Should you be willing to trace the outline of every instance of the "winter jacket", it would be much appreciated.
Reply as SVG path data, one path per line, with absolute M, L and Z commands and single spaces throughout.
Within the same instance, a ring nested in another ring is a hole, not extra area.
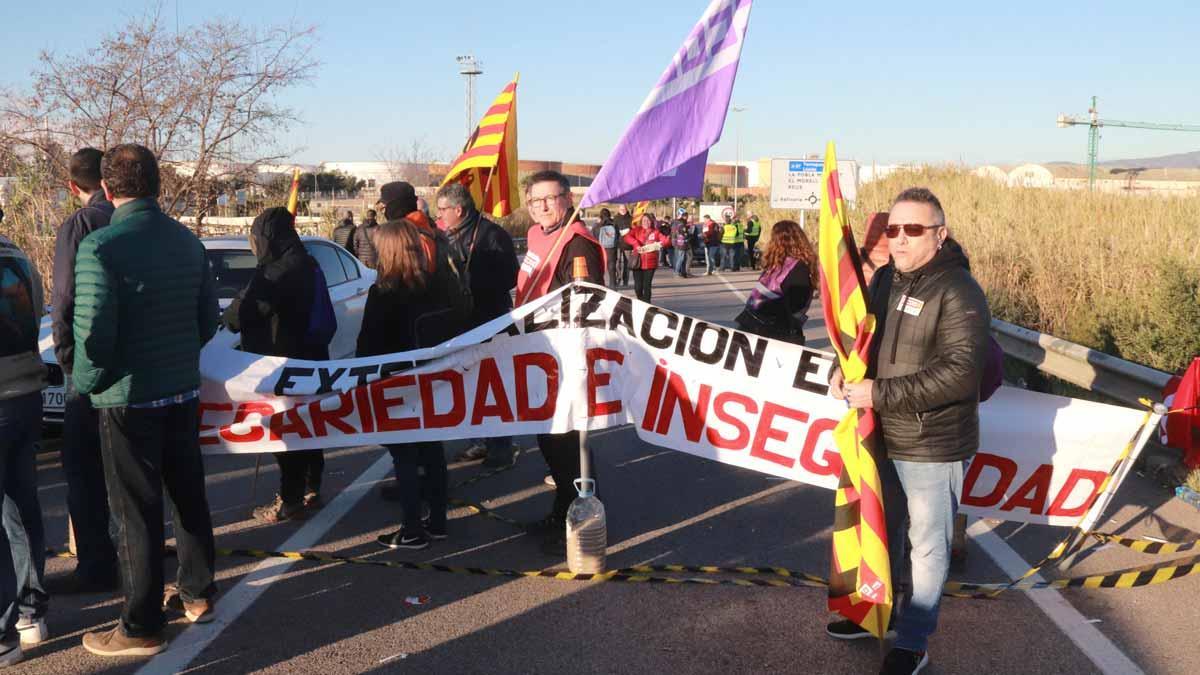
M 619 232 L 613 220 L 609 219 L 601 223 L 596 231 L 596 236 L 602 247 L 609 250 L 613 250 L 617 248 L 617 242 L 619 238 Z
M 75 302 L 75 264 L 79 245 L 86 236 L 109 224 L 114 208 L 105 196 L 102 189 L 92 194 L 87 204 L 76 211 L 63 222 L 56 237 L 51 298 L 52 331 L 54 340 L 54 351 L 57 361 L 68 376 L 72 371 L 74 355 L 73 321 Z
M 747 304 L 747 308 L 737 319 L 740 328 L 757 334 L 804 345 L 803 327 L 813 298 L 813 289 L 810 266 L 801 261 L 789 258 L 786 263 L 794 265 L 781 280 L 777 276 L 782 270 L 764 270 Z
M 723 229 L 721 225 L 711 220 L 706 220 L 702 227 L 702 234 L 705 246 L 717 246 L 721 244 Z
M 979 446 L 978 402 L 980 383 L 989 350 L 990 313 L 985 295 L 971 275 L 968 260 L 957 243 L 949 239 L 929 263 L 909 273 L 899 273 L 890 263 L 876 274 L 872 287 L 872 311 L 878 319 L 870 357 L 873 407 L 878 414 L 889 459 L 923 462 L 950 462 L 972 458 Z
M 258 265 L 249 283 L 230 304 L 223 316 L 224 323 L 232 331 L 241 333 L 241 349 L 248 353 L 312 360 L 329 360 L 328 345 L 313 345 L 307 341 L 317 282 L 317 263 L 306 250 L 294 227 L 294 216 L 284 208 L 276 207 L 265 211 L 256 218 L 251 228 Z
M 633 229 L 624 237 L 624 241 L 631 246 L 636 248 L 655 243 L 661 244 L 666 249 L 669 237 L 662 235 L 658 230 L 638 227 Z M 659 251 L 641 252 L 641 264 L 640 269 L 655 269 L 659 263 Z
M 738 221 L 733 222 L 722 225 L 722 235 L 721 244 L 731 245 L 744 242 L 744 240 L 742 224 Z
M 352 235 L 352 252 L 363 264 L 372 269 L 377 268 L 377 254 L 373 242 L 373 234 L 378 224 L 375 219 L 368 219 L 356 227 Z
M 356 228 L 352 219 L 346 218 L 332 231 L 332 239 L 335 243 L 349 251 L 353 252 L 353 235 Z
M 613 222 L 617 229 L 618 236 L 632 228 L 632 214 L 626 214 L 623 215 L 618 213 L 617 215 L 613 216 Z
M 422 253 L 428 273 L 428 280 L 424 288 L 395 287 L 377 283 L 371 286 L 364 310 L 356 351 L 358 357 L 396 353 L 438 344 L 458 333 L 457 328 L 447 327 L 441 317 L 448 315 L 454 309 L 449 299 L 455 282 L 449 264 L 449 245 L 446 238 L 437 236 L 433 263 L 428 258 L 430 248 L 422 246 Z
M 506 313 L 512 309 L 512 297 L 510 292 L 516 285 L 519 265 L 511 237 L 503 228 L 485 217 L 479 211 L 475 211 L 455 228 L 445 232 L 459 259 L 466 261 L 473 304 L 471 328 L 477 326 Z
M 162 212 L 154 198 L 131 200 L 115 210 L 109 225 L 88 235 L 80 245 L 75 267 L 74 360 L 73 383 L 80 393 L 89 394 L 94 407 L 116 407 L 148 402 L 189 392 L 199 387 L 199 351 L 214 334 L 218 325 L 218 306 L 212 274 L 204 246 L 191 231 Z
M 47 386 L 46 370 L 38 351 L 39 324 L 44 304 L 41 278 L 29 258 L 11 241 L 0 235 L 0 400 L 6 400 L 34 393 Z

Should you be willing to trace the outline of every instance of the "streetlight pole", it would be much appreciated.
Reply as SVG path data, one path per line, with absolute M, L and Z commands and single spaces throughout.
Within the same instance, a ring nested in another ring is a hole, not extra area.
M 735 219 L 737 218 L 738 210 L 738 187 L 740 171 L 741 130 L 741 116 L 739 115 L 737 119 L 736 128 L 736 149 L 733 192 L 734 198 L 733 210 Z M 734 105 L 729 109 L 735 113 L 740 113 L 746 111 L 747 107 Z

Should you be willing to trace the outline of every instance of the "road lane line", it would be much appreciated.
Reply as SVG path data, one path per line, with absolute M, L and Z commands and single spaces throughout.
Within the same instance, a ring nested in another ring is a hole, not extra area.
M 736 296 L 743 302 L 748 301 L 748 296 L 742 291 L 737 288 L 720 273 L 718 272 L 715 276 Z
M 1141 669 L 1112 642 L 1091 623 L 1055 589 L 1040 589 L 1023 591 L 1036 606 L 1092 661 L 1099 671 L 1107 675 L 1144 673 Z M 994 531 L 995 526 L 981 519 L 972 523 L 967 532 L 986 554 L 1012 579 L 1023 574 L 1032 566 Z M 1034 581 L 1045 581 L 1039 573 L 1030 578 Z
M 182 671 L 229 626 L 233 624 L 270 586 L 270 582 L 262 583 L 265 579 L 276 578 L 298 561 L 284 558 L 272 558 L 261 562 L 231 589 L 223 594 L 218 595 L 214 621 L 206 624 L 192 624 L 170 643 L 166 651 L 152 659 L 137 671 L 137 675 L 175 674 Z M 372 486 L 387 476 L 392 469 L 391 457 L 384 454 L 280 546 L 278 550 L 291 551 L 305 550 L 312 547 L 369 493 Z

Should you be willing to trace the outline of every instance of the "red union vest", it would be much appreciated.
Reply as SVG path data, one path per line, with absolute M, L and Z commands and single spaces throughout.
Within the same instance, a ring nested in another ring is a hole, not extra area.
M 576 221 L 549 234 L 545 234 L 539 225 L 532 226 L 527 233 L 527 251 L 519 269 L 517 282 L 516 303 L 518 307 L 549 292 L 554 278 L 554 273 L 570 240 L 577 236 L 581 236 L 595 244 L 603 257 L 604 250 L 592 234 L 580 222 Z

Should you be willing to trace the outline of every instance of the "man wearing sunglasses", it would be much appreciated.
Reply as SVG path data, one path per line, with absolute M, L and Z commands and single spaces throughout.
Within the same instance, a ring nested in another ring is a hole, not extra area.
M 990 313 L 984 293 L 970 274 L 969 263 L 961 247 L 949 235 L 940 201 L 926 188 L 911 188 L 896 196 L 884 230 L 892 262 L 877 271 L 870 288 L 872 311 L 877 319 L 867 380 L 846 385 L 839 370 L 830 377 L 831 395 L 856 408 L 873 408 L 878 416 L 888 460 L 880 463 L 894 581 L 901 579 L 905 538 L 911 541 L 911 591 L 894 615 L 895 643 L 885 659 L 881 673 L 917 673 L 928 664 L 927 640 L 936 629 L 941 592 L 948 575 L 954 520 L 961 495 L 965 465 L 979 447 L 978 407 L 980 384 L 989 348 Z M 839 639 L 855 639 L 872 636 L 848 620 L 829 624 L 828 634 Z

